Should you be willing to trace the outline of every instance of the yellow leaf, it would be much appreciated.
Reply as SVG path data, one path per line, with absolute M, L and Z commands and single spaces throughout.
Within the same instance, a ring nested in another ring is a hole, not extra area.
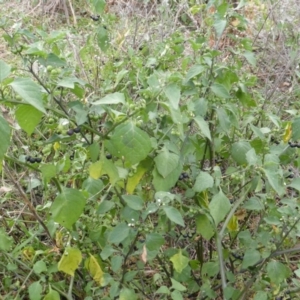
M 30 261 L 34 258 L 35 252 L 34 248 L 31 246 L 27 246 L 29 247 L 25 247 L 22 251 L 22 254 L 25 259 Z
M 141 258 L 142 262 L 146 264 L 147 262 L 147 251 L 146 246 L 144 243 L 143 250 L 141 256 Z
M 103 283 L 103 274 L 104 274 L 97 260 L 94 256 L 90 254 L 90 257 L 86 260 L 85 265 L 85 266 L 97 284 L 102 285 Z
M 132 194 L 145 173 L 148 170 L 149 166 L 149 161 L 146 159 L 139 164 L 136 171 L 133 175 L 134 176 L 129 177 L 127 182 L 126 189 L 126 190 L 128 194 Z
M 90 165 L 89 172 L 90 177 L 94 179 L 98 179 L 102 174 L 102 162 L 100 161 L 98 161 Z
M 228 232 L 233 232 L 238 231 L 239 228 L 238 223 L 238 219 L 234 214 L 230 220 L 227 226 L 227 229 L 230 231 Z
M 115 184 L 119 179 L 119 175 L 118 170 L 112 161 L 111 161 L 107 159 L 102 155 L 102 159 L 92 164 L 89 169 L 89 174 L 93 179 L 97 179 L 101 176 L 104 175 L 108 175 L 111 184 Z
M 59 142 L 55 142 L 53 145 L 54 150 L 57 151 L 60 147 L 60 143 Z
M 286 125 L 285 130 L 283 137 L 283 141 L 286 143 L 290 140 L 292 133 L 292 127 L 290 122 Z
M 82 257 L 81 251 L 79 249 L 70 247 L 67 247 L 64 252 L 58 264 L 58 270 L 63 272 L 69 275 L 74 276 L 74 273 L 77 268 L 78 268 L 80 263 L 81 263 Z

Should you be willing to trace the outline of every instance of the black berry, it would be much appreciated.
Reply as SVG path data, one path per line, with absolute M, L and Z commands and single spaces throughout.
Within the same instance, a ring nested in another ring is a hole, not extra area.
M 106 157 L 108 159 L 112 159 L 112 155 L 111 154 L 107 154 Z
M 74 134 L 74 130 L 73 129 L 69 129 L 67 132 L 68 135 L 71 136 Z
M 73 130 L 75 133 L 79 133 L 80 131 L 80 127 L 77 127 Z
M 36 159 L 32 157 L 30 157 L 29 160 L 30 163 L 35 163 L 36 161 Z
M 40 158 L 35 158 L 35 160 L 38 164 L 39 163 L 43 160 Z

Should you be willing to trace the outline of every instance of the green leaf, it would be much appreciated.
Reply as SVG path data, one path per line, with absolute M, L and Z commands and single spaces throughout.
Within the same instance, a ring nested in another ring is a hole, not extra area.
M 146 246 L 149 251 L 158 251 L 163 244 L 164 246 L 165 241 L 164 237 L 160 234 L 156 233 L 151 233 L 146 235 Z
M 175 290 L 181 291 L 182 292 L 187 290 L 187 288 L 177 281 L 175 279 L 171 278 L 172 286 L 171 288 Z
M 246 154 L 252 148 L 248 141 L 244 141 L 234 142 L 231 148 L 231 153 L 232 157 L 237 163 L 237 164 L 241 165 L 245 164 L 246 165 L 248 163 Z
M 217 19 L 214 23 L 213 25 L 215 29 L 217 37 L 220 38 L 220 37 L 224 31 L 226 27 L 227 23 L 228 22 L 224 19 Z
M 74 76 L 72 77 L 64 77 L 60 80 L 57 82 L 57 86 L 63 87 L 71 89 L 73 89 L 75 88 L 75 84 L 78 83 L 81 85 L 84 85 L 85 83 L 85 82 L 81 80 Z
M 108 237 L 108 241 L 117 245 L 123 241 L 128 236 L 129 232 L 130 229 L 126 223 L 119 223 L 110 233 Z
M 173 222 L 183 227 L 185 226 L 184 221 L 180 213 L 176 208 L 172 207 L 164 206 L 163 209 L 165 212 L 168 218 Z
M 299 178 L 294 178 L 290 184 L 287 186 L 293 188 L 299 191 L 300 191 L 300 178 L 298 177 Z
M 103 27 L 105 26 L 99 26 L 97 33 L 97 39 L 98 45 L 103 52 L 106 52 L 108 50 L 109 46 L 109 39 L 107 30 Z
M 277 171 L 267 169 L 263 169 L 266 176 L 272 188 L 276 191 L 279 196 L 282 196 L 286 193 L 285 188 L 283 184 L 283 180 L 281 176 L 279 175 Z
M 256 64 L 256 59 L 254 53 L 250 51 L 245 51 L 242 55 L 245 57 L 249 64 L 251 64 L 253 66 L 257 65 Z
M 243 267 L 244 269 L 252 266 L 256 264 L 261 258 L 260 252 L 254 249 L 247 249 L 245 252 L 242 265 L 242 269 Z
M 11 66 L 5 63 L 4 61 L 0 60 L 0 82 L 2 82 L 6 77 L 10 75 L 11 70 Z
M 204 119 L 203 117 L 198 115 L 198 116 L 195 117 L 194 120 L 199 127 L 204 136 L 208 138 L 211 142 L 211 135 L 210 130 L 208 124 Z
M 91 104 L 96 105 L 106 105 L 117 104 L 121 103 L 124 104 L 125 102 L 125 97 L 123 93 L 116 92 L 118 93 L 115 93 L 107 95 L 101 99 L 96 101 Z
M 269 277 L 271 280 L 271 282 L 277 285 L 279 284 L 289 277 L 291 273 L 290 269 L 286 266 L 280 262 L 276 261 L 272 261 L 267 264 L 267 273 Z
M 16 119 L 21 128 L 29 135 L 31 135 L 34 131 L 34 130 L 41 120 L 43 114 L 38 110 L 34 107 L 30 105 L 19 105 L 15 113 Z
M 47 268 L 46 263 L 42 260 L 37 261 L 34 265 L 33 268 L 33 269 L 36 274 L 39 274 L 43 272 L 47 272 Z
M 12 238 L 9 236 L 7 234 L 2 227 L 1 229 L 0 227 L 0 251 L 9 251 L 11 248 L 13 244 Z
M 255 197 L 251 197 L 248 201 L 247 200 L 243 206 L 243 208 L 248 209 L 246 210 L 250 210 L 259 211 L 264 210 L 264 206 L 262 202 L 257 198 Z
M 51 207 L 50 211 L 52 214 L 54 221 L 58 223 L 66 228 L 70 230 L 72 229 L 72 225 L 76 222 L 81 215 L 84 209 L 86 201 L 85 198 L 81 192 L 75 189 L 68 188 L 64 188 L 61 194 L 56 197 Z
M 44 300 L 59 300 L 61 299 L 59 293 L 57 291 L 53 290 L 52 289 L 50 285 L 49 290 L 49 291 L 43 299 Z
M 229 93 L 229 92 L 224 85 L 218 83 L 214 83 L 211 87 L 212 92 L 217 96 L 220 98 L 225 99 L 227 99 L 231 97 Z
M 166 177 L 178 167 L 179 160 L 179 156 L 177 154 L 171 153 L 165 148 L 163 148 L 163 150 L 156 156 L 154 160 L 156 165 L 156 168 L 160 175 L 165 178 Z
M 112 155 L 120 158 L 124 158 L 125 163 L 130 163 L 128 164 L 133 165 L 145 159 L 152 148 L 151 142 L 149 137 L 147 133 L 135 126 L 133 122 L 129 122 L 125 124 L 122 124 L 116 127 L 109 141 L 106 142 L 106 146 Z
M 115 206 L 114 202 L 105 200 L 101 202 L 98 208 L 97 213 L 100 214 L 104 214 L 109 211 L 114 207 L 115 207 Z
M 268 293 L 263 291 L 258 291 L 255 295 L 253 300 L 268 300 Z
M 156 168 L 153 171 L 153 182 L 152 182 L 156 191 L 168 191 L 173 187 L 174 187 L 182 171 L 182 165 L 180 164 L 178 164 L 177 168 L 174 170 L 167 176 L 165 178 L 161 176 L 158 172 Z
M 68 247 L 67 247 L 64 252 L 58 264 L 58 270 L 61 271 L 62 271 L 67 274 L 74 277 L 74 273 L 79 266 L 82 260 L 82 255 L 80 250 L 76 248 Z
M 220 131 L 228 132 L 231 126 L 232 125 L 230 120 L 225 110 L 221 107 L 219 108 L 216 109 L 216 110 L 218 118 L 219 124 L 220 125 L 219 128 Z
M 171 292 L 171 299 L 174 300 L 184 300 L 184 299 L 180 291 L 176 290 L 175 290 Z
M 42 299 L 42 284 L 41 286 L 40 282 L 36 281 L 31 284 L 28 289 L 29 297 L 30 300 L 38 300 Z
M 194 185 L 193 190 L 197 192 L 201 192 L 209 188 L 213 187 L 214 181 L 211 175 L 206 172 L 204 172 L 200 171 L 199 175 L 197 177 Z
M 114 185 L 120 178 L 119 179 L 119 174 L 118 170 L 114 164 L 111 160 L 106 159 L 104 155 L 101 155 L 101 157 L 100 161 L 98 161 L 90 165 L 89 170 L 89 174 L 91 178 L 95 180 L 99 179 L 100 176 L 105 175 L 107 174 L 109 177 L 110 183 Z
M 144 202 L 142 198 L 138 196 L 134 195 L 123 195 L 122 197 L 128 206 L 134 210 L 142 210 L 144 205 Z
M 27 103 L 31 105 L 46 115 L 46 111 L 43 104 L 41 88 L 37 83 L 28 78 L 17 78 L 10 84 L 16 93 Z
M 0 171 L 2 167 L 2 163 L 1 163 L 7 150 L 10 145 L 10 134 L 11 132 L 10 127 L 7 121 L 0 115 L 0 135 L 1 139 L 0 148 Z
M 297 117 L 293 120 L 292 125 L 292 140 L 299 140 L 300 138 L 300 117 Z
M 207 215 L 203 214 L 200 214 L 196 216 L 196 225 L 197 233 L 201 234 L 206 240 L 209 240 L 215 235 L 214 226 Z
M 92 0 L 92 3 L 96 13 L 98 14 L 102 14 L 104 12 L 106 5 L 106 0 Z
M 179 252 L 171 257 L 170 260 L 173 264 L 174 268 L 176 271 L 176 272 L 180 274 L 183 270 L 183 269 L 187 267 L 189 262 L 189 258 L 185 257 L 187 256 L 182 255 L 182 252 L 180 248 Z
M 119 299 L 120 300 L 137 300 L 137 296 L 134 291 L 134 290 L 127 288 L 122 288 L 120 292 Z
M 40 166 L 40 169 L 42 173 L 43 179 L 46 182 L 50 181 L 48 180 L 56 176 L 57 174 L 56 166 L 52 164 L 44 164 Z
M 175 84 L 171 84 L 165 87 L 165 91 L 166 97 L 167 97 L 172 108 L 176 110 L 179 108 L 179 103 L 181 95 L 180 90 L 180 88 Z
M 248 165 L 256 165 L 258 161 L 258 157 L 257 156 L 254 148 L 250 149 L 246 154 L 246 158 Z
M 193 66 L 188 70 L 185 80 L 186 82 L 205 71 L 206 67 L 202 65 L 198 65 L 198 64 Z
M 230 210 L 231 206 L 229 199 L 224 195 L 222 191 L 215 195 L 214 196 L 209 204 L 209 207 L 210 213 L 214 220 L 216 226 L 224 219 Z

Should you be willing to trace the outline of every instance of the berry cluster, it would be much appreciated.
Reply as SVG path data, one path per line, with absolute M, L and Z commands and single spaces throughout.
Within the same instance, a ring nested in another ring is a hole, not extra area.
M 186 172 L 182 172 L 184 173 L 181 173 L 180 177 L 179 175 L 179 180 L 182 180 L 190 177 L 189 176 Z
M 75 133 L 79 133 L 80 131 L 80 127 L 77 127 L 73 129 L 69 129 L 67 132 L 68 135 L 71 136 Z
M 43 160 L 40 158 L 36 157 L 26 156 L 26 161 L 32 163 L 32 164 L 35 163 L 39 163 Z
M 288 143 L 291 148 L 300 148 L 300 143 L 294 143 L 291 141 L 288 142 Z

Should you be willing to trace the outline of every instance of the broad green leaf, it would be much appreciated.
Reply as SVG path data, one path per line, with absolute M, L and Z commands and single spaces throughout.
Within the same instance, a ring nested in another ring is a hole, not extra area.
M 50 181 L 48 180 L 56 176 L 56 166 L 52 164 L 44 164 L 40 166 L 40 169 L 42 173 L 44 181 Z
M 141 161 L 147 157 L 152 148 L 151 142 L 149 137 L 147 133 L 140 129 L 132 122 L 128 122 L 128 123 L 117 126 L 114 131 L 110 138 L 110 140 L 106 142 L 106 146 L 110 153 L 114 156 L 124 159 L 125 164 L 133 165 Z
M 100 147 L 99 143 L 95 142 L 88 147 L 88 148 L 91 159 L 94 164 L 99 158 L 100 152 Z
M 103 190 L 104 186 L 103 182 L 99 179 L 94 179 L 90 177 L 83 182 L 82 189 L 83 189 L 89 193 L 90 195 L 95 197 L 95 198 L 100 196 L 100 192 Z
M 221 107 L 220 107 L 216 109 L 217 117 L 218 115 L 219 126 L 219 130 L 226 132 L 228 132 L 231 126 L 232 125 L 230 120 L 225 110 Z
M 142 198 L 138 196 L 134 195 L 123 195 L 122 197 L 128 206 L 134 210 L 142 210 L 144 205 L 144 202 Z
M 290 269 L 285 265 L 282 263 L 278 261 L 270 261 L 267 265 L 267 273 L 269 277 L 271 280 L 271 282 L 277 285 L 279 284 L 289 277 L 291 273 Z
M 290 184 L 287 186 L 293 188 L 299 191 L 300 191 L 300 178 L 298 177 L 299 178 L 294 178 Z
M 243 206 L 243 208 L 247 209 L 248 210 L 252 210 L 257 211 L 264 210 L 264 206 L 262 202 L 257 198 L 255 197 L 251 197 L 248 201 L 247 200 Z
M 146 246 L 149 251 L 158 251 L 163 244 L 165 243 L 165 239 L 164 238 L 161 234 L 155 233 L 151 233 L 146 235 Z
M 229 199 L 224 195 L 222 191 L 221 190 L 218 194 L 214 195 L 210 203 L 209 202 L 209 207 L 210 213 L 214 220 L 216 226 L 224 219 L 230 210 L 231 206 Z
M 178 164 L 177 168 L 174 170 L 167 176 L 165 178 L 161 176 L 158 172 L 156 168 L 153 171 L 153 182 L 152 182 L 156 191 L 168 191 L 173 187 L 174 187 L 182 171 L 182 165 L 180 164 Z
M 299 140 L 300 138 L 300 117 L 297 117 L 293 120 L 292 125 L 292 139 L 295 140 Z
M 7 150 L 10 144 L 10 131 L 11 133 L 10 127 L 7 121 L 0 115 L 0 135 L 1 139 L 0 148 L 0 171 L 2 167 L 2 161 Z
M 0 82 L 2 82 L 6 77 L 10 75 L 11 70 L 11 66 L 5 63 L 4 61 L 0 60 Z
M 172 285 L 172 289 L 177 290 L 182 292 L 187 290 L 187 288 L 177 281 L 175 279 L 171 278 Z
M 169 296 L 170 292 L 169 289 L 167 288 L 169 287 L 162 285 L 164 286 L 160 286 L 155 292 L 157 294 L 168 294 Z
M 180 248 L 179 252 L 171 257 L 170 260 L 173 264 L 175 270 L 180 274 L 183 270 L 183 269 L 187 267 L 189 262 L 189 258 L 185 257 L 187 256 L 182 255 L 182 252 Z
M 91 104 L 95 105 L 108 105 L 121 103 L 124 104 L 125 102 L 125 97 L 123 93 L 116 92 L 116 93 L 111 94 L 107 95 L 101 99 L 96 101 Z
M 97 213 L 100 214 L 104 214 L 111 210 L 115 206 L 114 202 L 106 200 L 105 200 L 101 202 L 98 208 Z
M 96 13 L 98 14 L 102 14 L 104 12 L 106 5 L 106 0 L 92 0 L 91 2 L 94 8 Z
M 126 223 L 119 223 L 110 233 L 108 237 L 108 241 L 117 245 L 123 241 L 128 236 L 129 232 L 130 229 Z
M 64 252 L 58 264 L 58 270 L 63 272 L 69 275 L 74 277 L 74 273 L 79 266 L 82 260 L 82 255 L 80 250 L 76 248 L 68 247 L 67 247 Z
M 179 103 L 181 95 L 180 90 L 180 88 L 175 84 L 171 84 L 165 87 L 165 93 L 167 97 L 172 108 L 176 110 L 179 108 Z
M 13 244 L 12 238 L 9 236 L 8 235 L 3 228 L 0 228 L 0 251 L 9 251 L 11 248 Z
M 201 234 L 206 240 L 209 240 L 215 235 L 214 226 L 207 215 L 203 214 L 200 214 L 196 216 L 196 225 L 197 233 Z
M 172 300 L 184 300 L 184 299 L 180 291 L 176 290 L 175 290 L 171 292 L 171 296 L 170 294 Z
M 42 284 L 41 286 L 40 282 L 36 281 L 37 282 L 33 282 L 28 288 L 29 298 L 31 300 L 41 300 L 42 298 Z
M 185 79 L 186 82 L 198 75 L 205 71 L 206 67 L 202 65 L 197 64 L 197 65 L 192 66 L 188 71 Z
M 211 142 L 211 135 L 210 130 L 208 124 L 204 119 L 203 117 L 198 115 L 198 116 L 195 117 L 194 120 L 199 127 L 203 135 L 209 139 Z
M 98 45 L 103 52 L 106 52 L 108 50 L 109 46 L 109 39 L 107 30 L 102 26 L 99 26 L 97 33 L 97 39 Z
M 183 227 L 185 226 L 184 221 L 181 214 L 180 213 L 177 209 L 173 207 L 166 206 L 162 208 L 165 212 L 168 218 L 173 222 Z
M 248 163 L 246 154 L 252 148 L 248 141 L 244 141 L 234 142 L 231 148 L 231 153 L 232 157 L 237 163 L 237 164 L 241 165 L 245 164 L 246 165 Z
M 268 293 L 263 291 L 258 291 L 255 295 L 253 299 L 254 300 L 268 300 Z
M 66 228 L 70 230 L 72 229 L 72 225 L 76 222 L 81 215 L 83 211 L 85 206 L 86 200 L 82 193 L 78 190 L 69 188 L 64 188 L 61 194 L 56 197 L 51 207 L 50 211 L 53 217 L 54 221 L 58 223 Z
M 246 154 L 246 159 L 248 163 L 248 165 L 256 165 L 258 161 L 258 157 L 257 156 L 254 148 L 250 149 Z
M 220 84 L 218 83 L 214 83 L 211 87 L 211 89 L 214 94 L 222 99 L 227 99 L 231 97 L 229 93 L 229 92 L 225 86 L 225 85 Z
M 256 59 L 254 53 L 250 51 L 245 51 L 242 55 L 245 57 L 248 62 L 249 63 L 253 66 L 257 65 L 256 64 Z
M 28 78 L 17 78 L 10 84 L 16 93 L 27 103 L 31 105 L 46 115 L 46 111 L 43 104 L 41 88 L 37 83 Z
M 247 249 L 245 252 L 242 265 L 242 269 L 243 267 L 244 269 L 252 266 L 256 264 L 261 258 L 260 252 L 254 249 Z
M 31 135 L 34 131 L 36 127 L 39 123 L 40 122 L 43 115 L 41 112 L 34 107 L 30 105 L 19 105 L 15 113 L 16 119 L 21 128 L 29 135 Z
M 65 77 L 60 80 L 57 82 L 57 86 L 63 87 L 71 89 L 73 89 L 75 88 L 75 84 L 78 83 L 81 85 L 84 85 L 85 83 L 85 82 L 81 80 L 74 76 L 75 77 Z
M 33 269 L 36 274 L 39 274 L 43 272 L 47 272 L 48 268 L 47 270 L 47 266 L 46 263 L 42 260 L 37 261 L 34 265 L 33 268 Z
M 271 186 L 277 193 L 280 196 L 284 195 L 286 193 L 285 188 L 283 184 L 283 180 L 281 176 L 279 175 L 277 171 L 267 169 L 263 169 L 266 176 Z
M 138 299 L 136 294 L 135 294 L 134 290 L 127 288 L 125 288 L 125 287 L 121 289 L 119 297 L 119 300 L 136 300 Z
M 91 253 L 85 262 L 85 267 L 89 272 L 93 279 L 98 285 L 102 285 L 103 283 L 103 277 L 104 273 L 101 268 L 97 260 Z
M 213 25 L 215 29 L 217 37 L 220 38 L 220 37 L 224 31 L 224 30 L 226 27 L 227 23 L 226 19 L 217 19 L 214 23 Z
M 154 158 L 156 159 L 154 159 L 156 166 L 156 168 L 160 175 L 165 178 L 166 177 L 178 167 L 179 160 L 179 156 L 177 154 L 171 153 L 165 148 Z
M 111 259 L 110 266 L 113 272 L 117 273 L 118 272 L 119 272 L 122 266 L 123 261 L 123 257 L 119 255 L 114 255 Z
M 213 187 L 214 181 L 211 175 L 206 172 L 204 172 L 200 171 L 199 175 L 197 177 L 194 185 L 193 190 L 197 192 L 201 192 L 209 188 Z
M 61 299 L 59 293 L 57 291 L 53 290 L 52 289 L 50 285 L 49 290 L 49 292 L 47 293 L 43 299 L 44 300 L 59 300 Z

